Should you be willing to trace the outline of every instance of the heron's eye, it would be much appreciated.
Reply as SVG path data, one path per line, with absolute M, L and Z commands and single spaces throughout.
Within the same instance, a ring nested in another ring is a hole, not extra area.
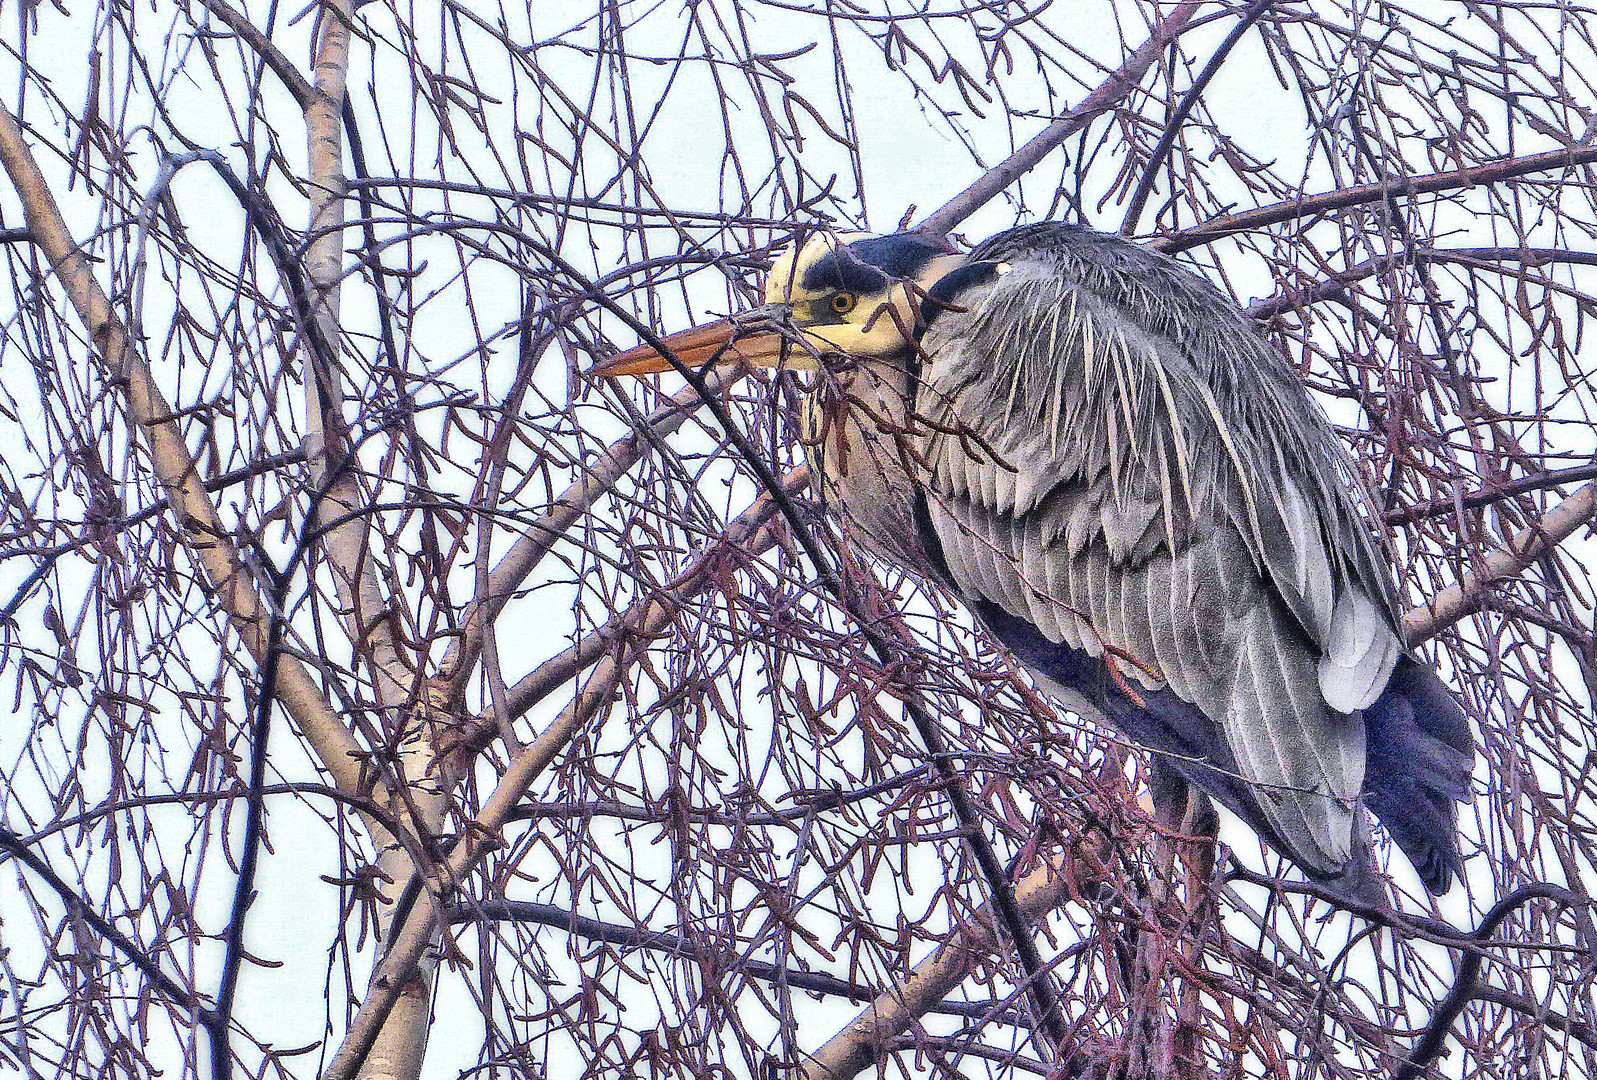
M 857 299 L 854 294 L 847 292 L 839 292 L 832 295 L 829 302 L 830 309 L 836 314 L 845 315 L 852 311 L 856 307 Z

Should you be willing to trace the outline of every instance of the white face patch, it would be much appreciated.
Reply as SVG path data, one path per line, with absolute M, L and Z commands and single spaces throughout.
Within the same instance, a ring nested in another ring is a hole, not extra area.
M 765 280 L 763 298 L 766 303 L 793 303 L 812 298 L 816 295 L 803 289 L 800 283 L 805 271 L 827 255 L 857 240 L 872 238 L 877 234 L 862 232 L 837 233 L 821 231 L 814 234 L 800 246 L 788 246 L 778 254 Z
M 794 324 L 806 331 L 816 350 L 890 360 L 914 348 L 923 292 L 964 261 L 964 255 L 950 254 L 927 255 L 915 269 L 915 280 L 896 280 L 875 265 L 839 250 L 858 241 L 887 239 L 868 233 L 822 233 L 812 236 L 801 245 L 781 251 L 766 279 L 763 297 L 768 304 L 788 304 Z M 838 265 L 823 266 L 828 259 Z

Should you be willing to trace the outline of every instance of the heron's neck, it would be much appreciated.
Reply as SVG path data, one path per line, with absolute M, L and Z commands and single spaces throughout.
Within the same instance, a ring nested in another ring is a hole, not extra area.
M 805 451 L 830 508 L 843 520 L 846 532 L 892 562 L 911 570 L 919 565 L 914 554 L 919 543 L 914 521 L 915 478 L 906 470 L 916 458 L 916 435 L 908 422 L 912 406 L 910 376 L 902 363 L 886 359 L 861 358 L 852 369 L 818 382 L 804 403 Z

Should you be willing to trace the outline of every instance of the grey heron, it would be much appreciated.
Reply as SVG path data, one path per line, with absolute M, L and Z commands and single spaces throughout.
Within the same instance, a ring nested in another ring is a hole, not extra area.
M 1394 579 L 1349 455 L 1293 370 L 1234 304 L 1203 277 L 1151 249 L 1080 227 L 1048 222 L 1002 232 L 962 255 L 924 234 L 816 236 L 782 254 L 765 281 L 767 312 L 799 330 L 797 339 L 737 317 L 664 339 L 686 364 L 720 361 L 827 371 L 805 402 L 806 450 L 829 502 L 881 557 L 953 591 L 1055 698 L 1153 752 L 1157 772 L 1213 796 L 1318 882 L 1348 901 L 1381 903 L 1368 845 L 1367 809 L 1379 819 L 1432 893 L 1446 892 L 1459 866 L 1455 802 L 1468 800 L 1474 746 L 1464 712 L 1436 674 L 1404 648 Z M 606 376 L 665 370 L 666 360 L 644 345 L 598 368 Z

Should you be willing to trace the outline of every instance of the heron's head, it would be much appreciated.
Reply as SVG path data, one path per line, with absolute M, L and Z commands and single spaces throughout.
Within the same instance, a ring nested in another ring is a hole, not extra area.
M 935 283 L 965 262 L 941 241 L 915 232 L 887 235 L 821 233 L 780 253 L 768 274 L 763 288 L 766 307 L 671 335 L 662 341 L 682 362 L 695 367 L 714 361 L 815 371 L 818 356 L 831 353 L 880 358 L 896 356 L 913 346 L 925 298 Z M 610 376 L 659 372 L 671 367 L 665 357 L 647 344 L 618 355 L 595 369 L 594 374 Z M 799 343 L 774 328 L 784 317 L 802 333 Z

